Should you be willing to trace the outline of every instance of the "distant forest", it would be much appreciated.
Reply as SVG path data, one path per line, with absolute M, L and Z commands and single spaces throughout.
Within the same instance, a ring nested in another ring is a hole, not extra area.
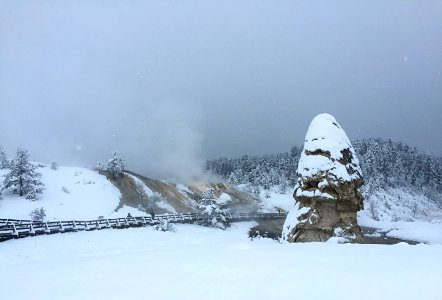
M 370 193 L 382 188 L 397 187 L 409 187 L 422 192 L 431 199 L 441 201 L 442 185 L 442 158 L 434 156 L 399 142 L 372 138 L 352 141 L 360 162 L 366 184 L 363 192 Z M 226 180 L 232 184 L 247 184 L 251 190 L 257 191 L 261 188 L 268 189 L 277 185 L 281 193 L 293 188 L 296 181 L 296 171 L 302 148 L 298 146 L 293 146 L 290 152 L 259 156 L 251 156 L 245 155 L 240 158 L 220 158 L 207 161 L 207 169 Z

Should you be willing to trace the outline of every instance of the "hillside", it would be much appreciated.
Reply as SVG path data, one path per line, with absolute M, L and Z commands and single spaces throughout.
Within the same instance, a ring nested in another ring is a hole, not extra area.
M 215 197 L 225 194 L 232 199 L 232 212 L 247 212 L 257 210 L 262 200 L 227 184 L 199 183 L 184 185 L 149 178 L 130 172 L 124 173 L 123 177 L 114 179 L 105 172 L 100 173 L 86 168 L 74 167 L 60 167 L 56 170 L 51 169 L 48 165 L 38 163 L 37 172 L 41 173 L 41 179 L 45 185 L 45 189 L 42 195 L 35 201 L 31 201 L 5 190 L 0 200 L 0 218 L 29 219 L 31 211 L 43 207 L 46 213 L 46 220 L 96 219 L 100 217 L 110 218 L 115 217 L 125 217 L 128 213 L 139 216 L 147 214 L 139 209 L 140 205 L 152 205 L 156 214 L 169 213 L 188 213 L 197 211 L 197 203 L 202 197 L 205 190 L 210 187 L 215 188 Z M 8 171 L 4 169 L 0 171 L 0 179 Z
M 42 180 L 45 185 L 45 189 L 42 195 L 35 201 L 31 201 L 7 191 L 3 191 L 0 202 L 0 218 L 30 219 L 30 212 L 41 207 L 45 208 L 47 220 L 72 219 L 77 219 L 80 217 L 84 219 L 95 219 L 101 216 L 110 217 L 120 215 L 114 211 L 119 203 L 121 194 L 118 189 L 109 182 L 105 177 L 100 175 L 96 172 L 85 168 L 73 167 L 59 167 L 56 171 L 43 164 L 38 164 L 37 172 L 42 173 Z M 0 170 L 0 175 L 6 174 L 7 170 Z
M 205 182 L 186 184 L 179 184 L 150 178 L 131 172 L 127 171 L 122 178 L 113 179 L 108 177 L 111 182 L 118 188 L 122 194 L 120 203 L 117 209 L 127 206 L 135 208 L 147 201 L 155 195 L 159 196 L 160 200 L 154 209 L 158 213 L 170 212 L 185 213 L 197 211 L 197 203 L 203 198 L 203 192 L 210 188 L 215 189 L 215 195 L 218 199 L 222 194 L 227 194 L 232 200 L 232 211 L 237 212 L 242 212 L 255 211 L 260 203 L 260 199 L 238 189 L 232 185 L 221 183 L 203 183 Z

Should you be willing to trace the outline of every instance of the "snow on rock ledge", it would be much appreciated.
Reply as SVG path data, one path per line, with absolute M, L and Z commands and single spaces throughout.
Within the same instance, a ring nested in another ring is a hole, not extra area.
M 291 213 L 290 216 L 296 216 L 295 220 L 286 220 L 283 237 L 286 241 L 293 242 L 326 241 L 336 233 L 336 228 L 341 228 L 339 236 L 357 241 L 362 239 L 362 235 L 357 224 L 356 213 L 364 207 L 359 189 L 363 184 L 362 172 L 354 150 L 346 134 L 334 117 L 328 114 L 321 114 L 313 119 L 306 135 L 304 147 L 298 166 L 297 173 L 298 180 L 295 188 L 294 197 L 297 203 L 293 210 L 297 211 L 309 207 L 308 213 Z

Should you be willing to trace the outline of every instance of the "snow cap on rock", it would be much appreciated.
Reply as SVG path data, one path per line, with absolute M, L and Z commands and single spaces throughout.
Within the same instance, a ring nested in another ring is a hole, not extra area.
M 314 118 L 309 127 L 305 140 L 304 146 L 298 166 L 297 172 L 299 177 L 306 179 L 317 176 L 321 174 L 328 174 L 328 179 L 343 181 L 352 181 L 362 179 L 362 174 L 357 157 L 349 139 L 340 125 L 332 115 L 323 113 Z

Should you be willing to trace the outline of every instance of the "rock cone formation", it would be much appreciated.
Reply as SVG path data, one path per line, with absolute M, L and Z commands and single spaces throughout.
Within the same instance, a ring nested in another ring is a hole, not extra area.
M 295 206 L 289 214 L 284 225 L 283 238 L 290 242 L 323 242 L 328 240 L 332 237 L 336 237 L 339 242 L 358 242 L 362 240 L 361 230 L 357 224 L 356 212 L 363 208 L 363 198 L 358 190 L 364 183 L 356 154 L 347 136 L 334 117 L 328 114 L 321 114 L 314 118 L 306 135 L 304 147 L 298 166 L 297 173 L 298 178 L 294 194 L 296 202 Z

